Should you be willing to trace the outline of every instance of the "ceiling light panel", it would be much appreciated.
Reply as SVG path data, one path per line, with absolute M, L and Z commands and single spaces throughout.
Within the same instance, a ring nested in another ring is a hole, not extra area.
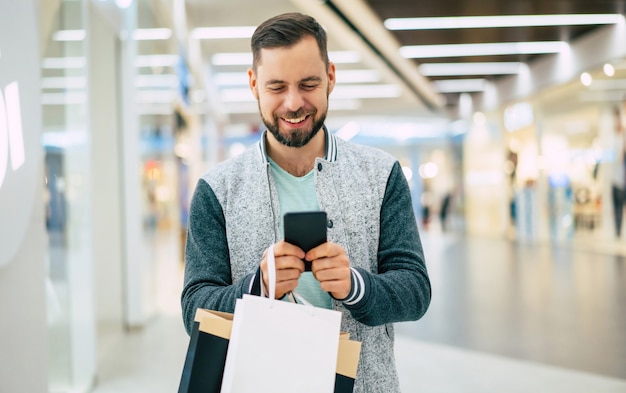
M 166 40 L 172 37 L 172 30 L 168 28 L 147 28 L 145 29 L 138 29 L 134 30 L 132 35 L 133 39 L 138 41 L 149 40 Z
M 195 39 L 239 39 L 243 38 L 247 39 L 251 38 L 256 28 L 255 26 L 230 26 L 226 27 L 202 27 L 193 29 L 190 36 Z
M 419 66 L 420 73 L 426 76 L 453 76 L 476 75 L 495 75 L 516 74 L 520 72 L 520 68 L 523 67 L 523 63 L 517 62 L 475 62 L 471 63 L 426 63 Z
M 486 79 L 454 79 L 452 80 L 441 80 L 433 82 L 437 90 L 441 93 L 452 93 L 475 92 L 485 91 Z
M 405 18 L 392 18 L 385 20 L 384 24 L 387 29 L 392 30 L 418 30 L 441 29 L 482 28 L 520 27 L 533 26 L 560 26 L 583 25 L 615 24 L 625 20 L 621 14 L 559 14 L 557 15 L 508 15 L 486 16 L 460 17 Z
M 85 30 L 62 30 L 56 31 L 53 35 L 53 40 L 66 42 L 69 41 L 83 41 L 86 36 Z
M 431 45 L 426 45 L 404 46 L 400 48 L 400 54 L 406 58 L 430 58 L 453 57 L 476 56 L 505 55 L 534 54 L 558 53 L 567 49 L 569 45 L 565 42 L 559 41 L 546 41 L 542 42 L 522 42 L 500 43 L 457 44 Z
M 41 85 L 42 89 L 83 89 L 87 87 L 87 81 L 86 77 L 82 76 L 76 76 L 72 77 L 45 77 L 41 79 Z
M 43 59 L 42 64 L 42 68 L 47 69 L 80 69 L 85 67 L 87 63 L 86 58 L 82 57 L 49 57 Z
M 143 67 L 173 67 L 177 65 L 179 60 L 179 55 L 163 54 L 160 55 L 147 55 L 137 56 L 135 59 L 135 66 L 140 68 Z

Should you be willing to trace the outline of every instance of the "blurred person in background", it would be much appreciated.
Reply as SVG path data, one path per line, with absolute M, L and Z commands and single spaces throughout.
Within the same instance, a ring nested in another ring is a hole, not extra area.
M 267 287 L 267 249 L 274 248 L 277 280 L 275 298 L 282 298 L 295 290 L 314 306 L 342 311 L 342 330 L 349 332 L 351 338 L 363 342 L 354 391 L 358 393 L 391 393 L 400 391 L 393 352 L 394 338 L 393 322 L 416 320 L 424 315 L 430 303 L 431 289 L 407 181 L 397 160 L 381 150 L 352 144 L 335 137 L 324 125 L 328 109 L 328 99 L 335 85 L 335 66 L 328 58 L 326 33 L 314 18 L 297 13 L 288 13 L 271 18 L 258 27 L 252 37 L 253 66 L 248 72 L 250 89 L 257 100 L 261 117 L 267 129 L 259 142 L 243 153 L 213 168 L 198 181 L 191 204 L 186 249 L 184 288 L 182 294 L 183 317 L 187 332 L 191 331 L 196 308 L 233 312 L 236 299 L 245 294 L 261 294 L 261 286 Z M 322 210 L 327 212 L 328 241 L 306 253 L 283 240 L 282 217 L 286 212 Z M 312 261 L 312 272 L 304 272 L 303 260 Z
M 612 190 L 612 197 L 614 216 L 615 231 L 616 237 L 620 238 L 623 218 L 624 203 L 626 199 L 626 174 L 624 156 L 625 143 L 624 142 L 624 126 L 622 122 L 622 116 L 619 107 L 615 106 L 614 110 L 615 124 L 615 137 L 612 145 L 614 150 L 614 159 L 611 172 Z

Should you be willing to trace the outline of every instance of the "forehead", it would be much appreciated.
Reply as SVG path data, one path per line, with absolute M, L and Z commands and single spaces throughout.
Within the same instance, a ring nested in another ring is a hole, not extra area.
M 266 48 L 261 50 L 260 55 L 260 60 L 257 70 L 257 77 L 260 79 L 272 79 L 283 80 L 295 78 L 304 78 L 312 76 L 322 76 L 326 71 L 326 65 L 321 55 L 316 40 L 312 37 L 305 37 L 294 45 L 287 47 Z

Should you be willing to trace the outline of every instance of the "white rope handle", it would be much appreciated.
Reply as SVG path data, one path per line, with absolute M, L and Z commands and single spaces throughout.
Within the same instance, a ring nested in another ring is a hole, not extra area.
M 275 300 L 276 286 L 276 268 L 275 263 L 274 244 L 268 248 L 267 259 L 267 266 L 269 286 L 269 297 L 271 300 Z M 299 303 L 311 308 L 310 309 L 313 314 L 314 312 L 314 306 L 303 298 L 294 290 L 289 293 L 291 299 L 293 303 Z M 264 296 L 264 292 L 262 289 L 262 296 Z
M 268 291 L 269 289 L 269 298 L 273 300 L 275 299 L 276 287 L 276 270 L 275 263 L 274 244 L 268 248 L 267 261 L 267 266 L 269 286 Z

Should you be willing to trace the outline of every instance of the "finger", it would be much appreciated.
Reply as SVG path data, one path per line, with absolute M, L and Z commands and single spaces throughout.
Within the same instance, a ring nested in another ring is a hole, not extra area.
M 325 281 L 338 280 L 349 280 L 351 277 L 351 271 L 349 265 L 335 264 L 329 263 L 327 259 L 323 259 L 314 261 L 312 265 L 312 272 L 314 276 L 317 280 L 321 282 Z
M 308 251 L 304 257 L 305 260 L 311 261 L 323 258 L 330 258 L 345 254 L 345 250 L 339 245 L 335 243 L 330 242 L 326 242 Z
M 274 253 L 276 257 L 281 256 L 293 256 L 299 259 L 304 259 L 305 255 L 304 251 L 298 247 L 283 240 L 274 245 Z
M 296 289 L 298 284 L 298 280 L 291 280 L 289 281 L 285 281 L 277 285 L 276 290 L 276 299 L 280 299 L 287 293 L 292 291 Z
M 299 258 L 291 256 L 287 256 L 281 257 L 275 259 L 276 272 L 288 269 L 295 269 L 300 272 L 304 272 L 304 262 Z
M 299 269 L 295 269 L 291 268 L 293 269 L 284 269 L 277 271 L 276 279 L 277 283 L 285 282 L 287 281 L 296 280 L 296 281 L 300 278 L 301 272 Z

